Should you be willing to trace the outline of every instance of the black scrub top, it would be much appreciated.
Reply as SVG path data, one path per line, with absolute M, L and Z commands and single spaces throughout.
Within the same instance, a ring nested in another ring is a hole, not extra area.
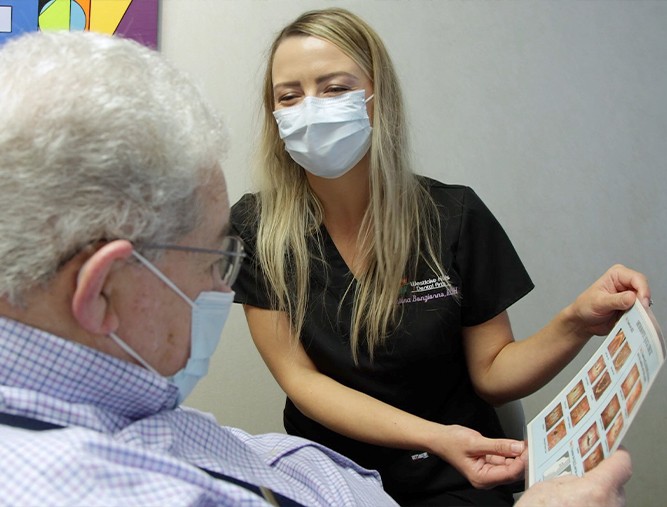
M 396 303 L 402 307 L 401 321 L 388 337 L 385 345 L 377 348 L 372 361 L 362 343 L 357 364 L 353 361 L 349 340 L 353 290 L 347 290 L 353 277 L 323 225 L 309 242 L 316 253 L 315 242 L 321 241 L 327 267 L 314 256 L 311 266 L 310 295 L 301 340 L 303 347 L 320 372 L 351 388 L 358 390 L 398 408 L 423 418 L 445 424 L 459 424 L 476 430 L 488 437 L 503 437 L 495 410 L 476 395 L 469 377 L 462 344 L 462 327 L 480 324 L 496 316 L 530 291 L 533 285 L 511 242 L 499 223 L 473 190 L 465 186 L 444 184 L 425 177 L 418 177 L 438 206 L 442 230 L 441 259 L 453 291 L 449 291 L 435 273 L 421 262 L 416 276 L 405 277 Z M 333 432 L 304 416 L 288 398 L 283 415 L 286 432 L 321 443 L 353 459 L 363 466 L 380 471 L 385 489 L 400 502 L 439 492 L 472 488 L 469 482 L 446 462 L 419 449 L 409 450 L 392 449 L 360 442 Z M 232 207 L 232 230 L 243 239 L 249 256 L 234 287 L 236 302 L 271 310 L 267 285 L 256 260 L 257 215 L 254 195 L 246 194 Z

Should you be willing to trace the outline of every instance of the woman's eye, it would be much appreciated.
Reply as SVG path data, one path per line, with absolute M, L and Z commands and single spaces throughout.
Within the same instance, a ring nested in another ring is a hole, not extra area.
M 288 106 L 293 104 L 297 102 L 298 96 L 295 94 L 285 94 L 277 98 L 276 103 L 278 103 L 284 106 Z
M 332 95 L 344 93 L 350 90 L 348 89 L 350 88 L 343 86 L 337 85 L 333 85 L 326 88 L 325 93 L 328 94 L 332 94 Z

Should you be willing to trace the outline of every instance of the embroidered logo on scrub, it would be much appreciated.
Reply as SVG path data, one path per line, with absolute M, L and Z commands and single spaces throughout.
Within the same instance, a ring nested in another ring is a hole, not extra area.
M 406 278 L 402 279 L 401 287 L 399 291 L 399 297 L 396 304 L 404 304 L 421 302 L 425 303 L 433 299 L 445 298 L 446 297 L 458 295 L 458 288 L 449 286 L 450 277 L 446 276 L 444 277 L 430 278 L 425 280 L 408 282 Z

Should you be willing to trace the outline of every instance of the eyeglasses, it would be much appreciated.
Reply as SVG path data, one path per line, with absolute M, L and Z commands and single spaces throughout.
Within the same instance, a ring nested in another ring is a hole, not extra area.
M 218 267 L 222 281 L 226 286 L 231 288 L 238 276 L 243 259 L 247 255 L 244 253 L 243 242 L 239 237 L 232 236 L 225 237 L 221 246 L 221 250 L 193 247 L 170 244 L 146 244 L 136 245 L 140 249 L 159 249 L 211 254 L 219 256 Z

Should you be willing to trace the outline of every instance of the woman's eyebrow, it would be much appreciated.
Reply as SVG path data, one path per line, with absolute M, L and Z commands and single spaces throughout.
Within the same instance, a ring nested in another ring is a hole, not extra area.
M 342 71 L 337 71 L 335 72 L 329 73 L 319 76 L 315 80 L 317 84 L 321 84 L 321 83 L 336 77 L 347 77 L 358 81 L 358 77 L 348 72 Z M 300 86 L 301 82 L 297 80 L 293 81 L 287 81 L 274 84 L 273 89 L 276 90 L 280 88 L 289 87 L 293 87 Z
M 321 83 L 329 80 L 336 77 L 346 77 L 351 78 L 355 80 L 358 80 L 357 76 L 347 72 L 343 71 L 337 71 L 339 72 L 334 72 L 323 75 L 316 78 L 316 83 L 320 84 Z

